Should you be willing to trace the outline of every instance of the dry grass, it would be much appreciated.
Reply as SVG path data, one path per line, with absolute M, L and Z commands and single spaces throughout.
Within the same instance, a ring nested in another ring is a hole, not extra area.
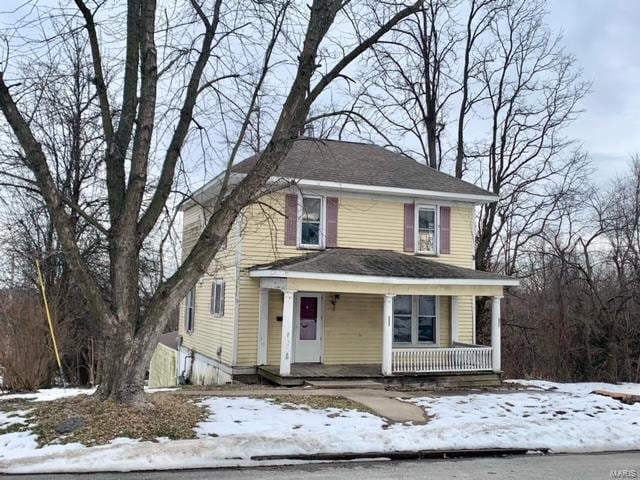
M 298 408 L 323 409 L 333 408 L 347 410 L 354 410 L 378 415 L 373 410 L 360 403 L 341 396 L 323 395 L 270 395 L 264 397 L 285 408 L 297 409 Z
M 121 437 L 151 441 L 164 437 L 174 440 L 195 438 L 194 427 L 207 417 L 206 407 L 198 404 L 199 397 L 166 393 L 147 394 L 147 406 L 143 408 L 122 405 L 107 401 L 103 402 L 96 401 L 93 397 L 85 395 L 45 402 L 20 401 L 4 401 L 0 403 L 0 410 L 7 412 L 28 410 L 26 425 L 10 425 L 4 429 L 0 428 L 0 434 L 30 430 L 38 436 L 38 441 L 41 446 L 52 444 L 79 443 L 89 446 L 106 444 L 116 438 Z M 321 395 L 285 395 L 260 395 L 256 397 L 267 399 L 285 408 L 296 409 L 326 409 L 331 408 L 357 411 L 375 414 L 371 409 L 359 403 L 341 396 Z M 64 435 L 55 431 L 63 421 L 80 418 L 85 424 L 73 432 Z
M 118 437 L 155 441 L 158 437 L 166 437 L 172 439 L 188 439 L 195 438 L 194 428 L 205 416 L 205 407 L 195 404 L 195 400 L 187 397 L 165 394 L 154 394 L 147 397 L 147 406 L 142 408 L 127 406 L 108 401 L 100 403 L 91 397 L 83 396 L 33 404 L 30 416 L 31 430 L 38 435 L 38 442 L 42 445 L 54 443 L 66 443 L 79 442 L 89 446 L 105 444 Z M 60 435 L 55 428 L 62 422 L 73 418 L 81 418 L 85 425 L 73 432 L 66 435 Z

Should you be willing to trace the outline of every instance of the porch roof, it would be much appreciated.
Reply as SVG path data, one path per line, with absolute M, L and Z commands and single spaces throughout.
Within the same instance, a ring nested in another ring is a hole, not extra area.
M 258 278 L 295 278 L 317 280 L 329 280 L 365 283 L 408 284 L 425 285 L 478 285 L 517 286 L 519 281 L 511 277 L 450 265 L 423 257 L 386 250 L 342 248 L 335 248 L 275 261 L 267 264 L 256 265 L 250 269 L 250 276 Z

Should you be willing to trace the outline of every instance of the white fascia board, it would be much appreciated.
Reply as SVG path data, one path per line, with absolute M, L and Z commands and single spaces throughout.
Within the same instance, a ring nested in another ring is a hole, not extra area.
M 453 285 L 476 286 L 519 286 L 520 282 L 516 279 L 507 279 L 503 280 L 491 279 L 425 279 L 405 277 L 390 277 L 359 275 L 317 273 L 265 269 L 263 270 L 254 270 L 250 271 L 250 276 L 256 278 L 292 278 L 312 280 L 341 281 L 359 283 L 372 283 L 396 285 Z
M 356 184 L 316 180 L 286 178 L 278 177 L 272 177 L 269 181 L 283 180 L 292 182 L 302 187 L 311 187 L 346 191 L 390 195 L 394 195 L 408 197 L 421 197 L 433 199 L 452 200 L 456 200 L 478 204 L 495 202 L 499 200 L 499 196 L 490 194 L 485 195 L 475 194 L 456 193 L 404 188 Z

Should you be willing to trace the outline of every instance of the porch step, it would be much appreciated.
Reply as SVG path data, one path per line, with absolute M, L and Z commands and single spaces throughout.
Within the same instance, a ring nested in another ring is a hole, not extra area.
M 357 380 L 305 380 L 304 384 L 315 388 L 324 389 L 384 389 L 384 385 L 382 383 L 370 380 Z

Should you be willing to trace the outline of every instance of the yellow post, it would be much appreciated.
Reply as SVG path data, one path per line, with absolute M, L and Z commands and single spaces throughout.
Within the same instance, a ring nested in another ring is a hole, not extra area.
M 47 298 L 45 285 L 43 276 L 41 271 L 39 259 L 36 259 L 36 267 L 44 303 L 46 315 L 48 322 L 53 343 L 55 355 L 63 383 L 66 388 L 60 356 L 58 349 L 57 342 L 55 334 Z

